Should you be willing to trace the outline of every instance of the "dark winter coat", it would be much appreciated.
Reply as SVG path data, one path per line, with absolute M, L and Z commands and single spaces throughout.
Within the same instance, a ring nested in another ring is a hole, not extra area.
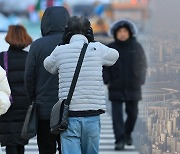
M 32 43 L 28 56 L 26 66 L 25 79 L 26 89 L 29 97 L 30 103 L 33 101 L 38 104 L 39 112 L 39 118 L 42 119 L 50 119 L 50 114 L 53 106 L 58 100 L 58 76 L 56 75 L 52 75 L 46 71 L 43 65 L 44 59 L 51 54 L 51 53 L 57 45 L 61 44 L 62 40 L 62 37 L 64 30 L 69 18 L 69 14 L 67 10 L 63 7 L 51 7 L 46 10 L 42 19 L 41 28 L 42 35 L 43 37 L 39 39 Z
M 120 57 L 116 63 L 116 64 L 111 67 L 104 67 L 103 74 L 103 76 L 105 84 L 108 84 L 109 92 L 109 99 L 112 101 L 137 101 L 142 99 L 141 92 L 141 87 L 145 82 L 147 65 L 144 51 L 142 47 L 136 40 L 133 36 L 132 38 L 124 42 L 119 41 L 117 40 L 109 45 L 109 47 L 113 48 L 119 51 L 119 53 Z
M 27 144 L 27 141 L 24 141 L 20 139 L 21 132 L 22 128 L 25 118 L 29 104 L 28 98 L 26 92 L 25 93 L 24 81 L 24 77 L 25 65 L 26 59 L 28 52 L 24 51 L 20 49 L 10 47 L 8 51 L 8 79 L 12 93 L 12 96 L 13 102 L 8 112 L 0 117 L 0 143 L 4 146 L 12 146 L 19 145 L 17 144 L 23 145 Z M 0 53 L 0 64 L 4 69 L 4 66 L 3 53 Z

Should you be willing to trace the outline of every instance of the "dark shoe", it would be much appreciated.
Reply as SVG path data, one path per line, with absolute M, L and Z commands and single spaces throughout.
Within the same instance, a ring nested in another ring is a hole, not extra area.
M 131 136 L 126 136 L 126 144 L 129 146 L 133 145 L 133 141 Z
M 116 142 L 115 149 L 117 151 L 125 150 L 124 149 L 125 144 L 124 141 L 121 141 L 117 143 Z

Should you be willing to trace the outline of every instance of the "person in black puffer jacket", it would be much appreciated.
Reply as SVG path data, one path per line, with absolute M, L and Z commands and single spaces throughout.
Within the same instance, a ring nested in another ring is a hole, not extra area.
M 19 25 L 13 26 L 14 25 L 10 26 L 6 37 L 6 41 L 10 44 L 10 46 L 7 52 L 1 52 L 0 55 L 0 65 L 6 70 L 9 83 L 12 93 L 11 106 L 7 113 L 1 116 L 0 119 L 0 142 L 2 146 L 6 146 L 6 153 L 9 154 L 24 154 L 24 146 L 28 143 L 27 139 L 26 141 L 21 139 L 21 133 L 23 125 L 29 105 L 29 103 L 27 95 L 25 91 L 24 82 L 24 77 L 26 58 L 28 54 L 29 53 L 23 50 L 23 49 L 29 45 L 32 41 L 31 37 L 27 34 L 26 29 L 22 26 Z M 8 65 L 8 71 L 7 69 L 6 60 Z M 3 58 L 6 57 L 8 58 Z
M 116 63 L 116 64 L 110 67 L 104 67 L 103 72 L 104 83 L 108 85 L 109 93 L 109 98 L 112 103 L 112 109 L 113 127 L 115 135 L 116 145 L 114 150 L 123 150 L 125 143 L 128 145 L 132 145 L 132 141 L 131 134 L 132 133 L 137 119 L 138 111 L 138 103 L 142 98 L 141 90 L 141 86 L 145 83 L 147 64 L 145 54 L 141 44 L 136 41 L 135 35 L 137 31 L 134 23 L 128 20 L 122 20 L 113 24 L 111 28 L 111 33 L 114 37 L 115 41 L 109 44 L 108 47 L 118 50 L 120 57 Z M 125 102 L 127 117 L 127 119 L 124 123 L 123 116 L 123 103 Z

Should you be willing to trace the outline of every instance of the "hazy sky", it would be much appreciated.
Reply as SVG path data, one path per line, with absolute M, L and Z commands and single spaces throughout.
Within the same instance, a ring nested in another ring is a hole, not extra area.
M 156 28 L 157 25 L 160 25 L 167 28 L 174 28 L 178 30 L 176 31 L 180 31 L 180 0 L 151 0 L 151 13 L 153 24 L 153 28 Z

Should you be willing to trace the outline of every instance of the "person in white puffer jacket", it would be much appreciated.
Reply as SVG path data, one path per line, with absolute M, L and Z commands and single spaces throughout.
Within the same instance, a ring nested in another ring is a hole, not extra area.
M 65 32 L 64 37 L 65 43 L 70 43 L 68 44 L 62 45 L 55 48 L 51 55 L 45 59 L 44 64 L 46 70 L 53 74 L 59 73 L 59 100 L 62 101 L 67 98 L 70 86 L 75 70 L 80 53 L 82 48 L 85 43 L 89 43 L 87 49 L 77 83 L 72 100 L 70 105 L 69 120 L 69 124 L 68 128 L 65 132 L 61 133 L 62 153 L 65 154 L 71 154 L 73 149 L 73 154 L 77 154 L 81 153 L 86 154 L 98 154 L 99 149 L 100 127 L 100 114 L 104 113 L 106 109 L 105 98 L 105 91 L 102 76 L 102 66 L 112 66 L 118 60 L 119 54 L 116 50 L 108 47 L 98 42 L 93 42 L 93 33 L 90 24 L 89 20 L 83 17 L 80 18 L 76 17 L 72 17 L 69 21 L 68 26 Z
M 9 99 L 11 91 L 10 90 L 10 89 L 7 79 L 5 70 L 0 66 L 0 115 L 5 114 L 9 108 L 11 104 Z

